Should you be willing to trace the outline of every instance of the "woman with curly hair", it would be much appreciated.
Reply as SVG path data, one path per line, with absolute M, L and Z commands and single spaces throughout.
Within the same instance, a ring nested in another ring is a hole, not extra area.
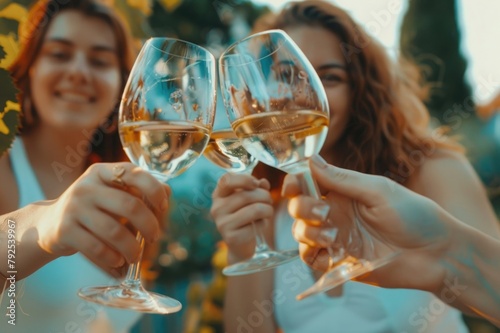
M 391 178 L 413 191 L 432 199 L 457 218 L 495 237 L 499 236 L 495 215 L 479 180 L 463 153 L 461 146 L 443 135 L 443 130 L 430 130 L 428 112 L 421 100 L 423 92 L 418 83 L 417 71 L 406 62 L 394 63 L 379 43 L 373 39 L 343 10 L 325 1 L 309 1 L 289 3 L 281 12 L 261 18 L 255 30 L 282 29 L 295 41 L 312 64 L 321 79 L 329 101 L 330 113 L 329 133 L 319 154 L 330 164 L 357 171 Z M 227 332 L 276 332 L 280 329 L 285 332 L 467 332 L 460 313 L 429 293 L 405 289 L 386 289 L 350 282 L 329 292 L 298 301 L 294 297 L 312 285 L 322 272 L 313 271 L 299 260 L 255 275 L 228 278 L 225 308 L 225 321 Z M 250 176 L 229 174 L 223 176 L 213 194 L 212 215 L 228 247 L 228 260 L 230 264 L 249 258 L 253 253 L 254 242 L 251 221 L 264 219 L 268 240 L 278 249 L 289 249 L 298 246 L 292 235 L 293 222 L 286 210 L 286 200 L 279 196 L 284 174 L 270 167 L 261 164 L 253 174 L 261 180 Z M 318 215 L 325 212 L 321 206 L 317 208 Z M 418 272 L 424 280 L 427 272 Z

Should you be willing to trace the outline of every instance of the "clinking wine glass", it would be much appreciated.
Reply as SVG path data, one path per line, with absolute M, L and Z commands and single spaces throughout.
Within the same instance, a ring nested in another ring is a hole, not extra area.
M 216 165 L 229 171 L 237 173 L 251 174 L 258 161 L 255 157 L 249 154 L 231 128 L 212 131 L 210 140 L 204 152 L 204 156 L 210 161 Z M 254 254 L 251 258 L 225 267 L 222 272 L 228 276 L 234 276 L 254 273 L 273 268 L 281 264 L 291 261 L 299 257 L 297 249 L 280 251 L 273 250 L 266 241 L 261 229 L 263 221 L 258 220 L 252 222 L 256 243 Z
M 298 47 L 283 30 L 270 30 L 252 35 L 230 46 L 219 58 L 219 77 L 225 106 L 232 128 L 248 152 L 264 163 L 288 173 L 295 174 L 299 177 L 304 193 L 319 199 L 320 194 L 316 183 L 311 174 L 308 164 L 309 158 L 320 151 L 328 132 L 329 124 L 329 109 L 326 94 L 320 79 L 312 66 Z M 389 262 L 391 258 L 378 259 L 374 261 L 349 255 L 341 242 L 334 238 L 334 244 L 329 250 L 332 264 L 329 270 L 310 288 L 296 297 L 299 299 L 331 289 L 351 279 L 366 273 Z M 361 231 L 362 226 L 354 221 L 355 227 L 350 230 L 350 237 L 354 238 L 366 234 Z M 339 230 L 332 226 L 333 235 L 337 235 Z M 351 244 L 360 244 L 359 239 L 353 239 Z
M 144 44 L 131 72 L 122 97 L 119 114 L 119 131 L 122 144 L 127 155 L 133 163 L 148 171 L 159 180 L 164 182 L 182 173 L 194 163 L 203 152 L 208 142 L 214 121 L 216 100 L 215 71 L 215 60 L 212 54 L 200 46 L 172 38 L 151 38 Z M 82 288 L 79 292 L 79 296 L 93 302 L 119 308 L 130 309 L 142 312 L 167 314 L 179 311 L 183 305 L 176 300 L 166 296 L 147 291 L 142 287 L 140 279 L 140 260 L 130 266 L 126 277 L 120 285 Z M 139 232 L 137 236 L 143 249 L 143 239 Z

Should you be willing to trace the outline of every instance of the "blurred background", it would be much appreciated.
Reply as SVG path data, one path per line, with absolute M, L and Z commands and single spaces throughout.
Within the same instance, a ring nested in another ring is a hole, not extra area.
M 431 90 L 427 105 L 431 112 L 434 125 L 447 125 L 453 134 L 459 136 L 467 148 L 469 157 L 485 186 L 498 216 L 500 216 L 500 66 L 498 59 L 500 0 L 335 0 L 334 2 L 347 10 L 375 38 L 382 42 L 394 58 L 402 54 L 418 63 Z M 168 316 L 146 315 L 133 332 L 223 332 L 221 324 L 224 287 L 224 277 L 219 273 L 224 264 L 224 249 L 209 213 L 212 192 L 218 179 L 225 172 L 201 157 L 186 173 L 170 181 L 174 193 L 168 233 L 160 243 L 157 258 L 148 265 L 151 288 L 181 300 L 184 306 L 181 312 Z M 231 43 L 249 34 L 252 24 L 257 17 L 271 10 L 277 10 L 288 1 L 203 0 L 103 0 L 118 9 L 126 20 L 137 41 L 138 50 L 145 39 L 155 36 L 177 37 L 205 46 L 217 57 Z M 15 132 L 19 111 L 15 104 L 15 92 L 6 69 L 17 52 L 17 29 L 33 0 L 0 1 L 0 153 L 7 148 Z M 500 332 L 480 319 L 466 318 L 472 333 Z M 215 128 L 228 124 L 225 112 L 219 102 Z

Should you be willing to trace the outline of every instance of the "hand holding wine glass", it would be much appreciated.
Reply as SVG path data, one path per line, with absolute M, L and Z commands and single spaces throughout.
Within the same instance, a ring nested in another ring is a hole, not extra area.
M 119 130 L 124 149 L 131 161 L 147 171 L 161 181 L 165 181 L 182 173 L 193 164 L 202 153 L 208 142 L 214 121 L 216 99 L 215 78 L 215 59 L 207 50 L 194 44 L 171 38 L 152 38 L 145 43 L 134 65 L 123 94 L 119 116 Z M 87 300 L 110 306 L 152 313 L 172 313 L 181 310 L 181 304 L 172 298 L 147 291 L 142 287 L 139 276 L 140 260 L 131 266 L 124 281 L 117 286 L 90 287 L 81 289 L 79 295 Z M 144 242 L 139 232 L 137 236 L 139 241 Z
M 204 155 L 208 160 L 222 168 L 234 173 L 251 174 L 258 161 L 255 157 L 248 153 L 234 133 L 231 128 L 214 131 L 212 132 L 209 143 L 206 150 L 204 151 Z M 230 276 L 249 274 L 273 268 L 279 265 L 293 260 L 298 258 L 298 253 L 297 249 L 278 251 L 273 250 L 268 244 L 263 233 L 261 228 L 264 221 L 261 219 L 251 222 L 256 241 L 254 253 L 252 257 L 248 259 L 228 266 L 223 269 L 223 274 Z
M 230 46 L 223 54 L 220 59 L 219 73 L 226 109 L 233 129 L 245 148 L 254 156 L 262 162 L 291 174 L 296 174 L 301 183 L 303 193 L 316 198 L 320 198 L 320 193 L 309 169 L 308 159 L 319 152 L 327 135 L 329 120 L 329 111 L 327 99 L 323 86 L 313 67 L 293 41 L 282 30 L 269 30 L 250 36 Z M 331 253 L 331 268 L 310 289 L 298 296 L 299 299 L 330 289 L 386 263 L 386 261 L 372 262 L 350 256 L 342 244 L 332 241 Z M 349 245 L 354 249 L 360 226 L 356 223 L 356 228 L 351 228 L 354 243 Z M 331 235 L 334 239 L 338 230 L 333 225 Z

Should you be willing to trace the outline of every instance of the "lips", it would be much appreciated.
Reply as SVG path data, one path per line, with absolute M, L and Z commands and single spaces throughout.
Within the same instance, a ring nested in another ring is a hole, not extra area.
M 56 97 L 57 97 L 64 101 L 71 103 L 83 104 L 86 103 L 92 103 L 96 101 L 95 97 L 90 94 L 80 92 L 72 91 L 62 91 L 60 90 L 55 92 Z

